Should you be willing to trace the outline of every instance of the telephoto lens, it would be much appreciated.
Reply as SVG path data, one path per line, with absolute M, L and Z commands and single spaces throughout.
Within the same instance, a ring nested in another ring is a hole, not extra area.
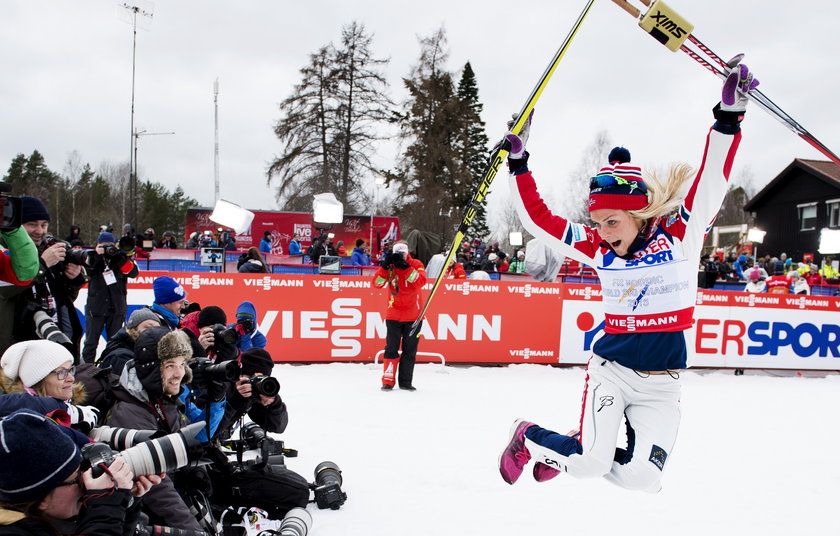
M 276 533 L 281 536 L 306 536 L 311 528 L 312 522 L 312 518 L 308 511 L 303 508 L 297 507 L 288 511 L 280 525 Z
M 33 313 L 33 321 L 35 325 L 35 330 L 36 334 L 39 338 L 57 343 L 69 348 L 72 347 L 72 343 L 68 337 L 64 334 L 48 314 L 41 310 L 38 310 Z
M 330 509 L 337 510 L 346 501 L 347 497 L 346 493 L 342 492 L 341 487 L 343 481 L 340 470 L 335 462 L 325 461 L 317 465 L 314 471 L 315 480 L 314 489 L 315 501 L 319 509 Z
M 119 450 L 124 450 L 153 438 L 159 432 L 155 430 L 139 430 L 124 428 L 120 428 L 104 426 L 91 429 L 90 437 L 95 441 L 107 443 L 113 448 Z
M 104 471 L 102 466 L 109 467 L 116 456 L 120 456 L 131 469 L 136 476 L 159 474 L 163 472 L 170 472 L 185 467 L 191 463 L 190 455 L 200 443 L 194 437 L 206 426 L 203 420 L 183 428 L 177 432 L 144 442 L 119 452 L 112 450 L 106 443 L 90 443 L 82 447 L 82 469 L 92 468 L 94 477 L 100 476 Z
M 278 395 L 280 388 L 279 382 L 276 378 L 269 376 L 255 376 L 250 379 L 250 383 L 252 387 L 252 392 L 253 396 L 262 395 L 268 397 L 273 397 Z

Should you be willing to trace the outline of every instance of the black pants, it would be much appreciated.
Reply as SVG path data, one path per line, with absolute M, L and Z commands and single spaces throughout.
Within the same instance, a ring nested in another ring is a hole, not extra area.
M 85 362 L 94 362 L 96 355 L 96 351 L 103 328 L 106 329 L 107 338 L 114 336 L 121 328 L 125 320 L 125 313 L 120 314 L 116 313 L 105 316 L 94 316 L 88 311 L 86 314 L 85 337 L 85 341 L 82 353 L 82 360 Z
M 400 358 L 398 370 L 397 381 L 398 385 L 402 387 L 412 386 L 413 373 L 415 362 L 415 358 L 419 342 L 419 336 L 410 334 L 413 321 L 408 321 L 402 322 L 394 320 L 386 320 L 387 335 L 386 336 L 386 344 L 384 354 L 384 359 L 393 359 Z M 402 355 L 398 353 L 402 342 Z M 418 332 L 422 326 L 422 322 L 418 328 Z

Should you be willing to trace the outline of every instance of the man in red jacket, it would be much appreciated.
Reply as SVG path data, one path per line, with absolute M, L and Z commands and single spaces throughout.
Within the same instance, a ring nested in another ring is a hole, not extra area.
M 422 262 L 410 256 L 407 244 L 403 241 L 398 241 L 393 244 L 392 252 L 385 257 L 374 277 L 374 285 L 380 288 L 388 286 L 389 294 L 388 306 L 386 313 L 386 323 L 387 331 L 384 355 L 384 372 L 382 378 L 382 390 L 391 390 L 397 382 L 400 389 L 415 391 L 412 381 L 415 358 L 420 336 L 410 334 L 412 325 L 418 316 L 422 307 L 421 290 L 426 281 L 426 272 Z M 402 354 L 398 352 L 402 345 Z M 398 382 L 394 381 L 398 375 Z

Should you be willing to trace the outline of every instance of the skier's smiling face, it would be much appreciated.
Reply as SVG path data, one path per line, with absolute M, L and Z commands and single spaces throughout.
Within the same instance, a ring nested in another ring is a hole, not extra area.
M 626 255 L 630 246 L 633 242 L 644 224 L 643 220 L 633 217 L 627 211 L 614 209 L 598 209 L 590 212 L 590 216 L 604 241 L 608 243 L 615 253 L 620 256 Z

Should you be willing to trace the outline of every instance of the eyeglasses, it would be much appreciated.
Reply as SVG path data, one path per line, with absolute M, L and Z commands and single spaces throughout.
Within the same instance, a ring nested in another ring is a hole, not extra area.
M 72 367 L 59 369 L 51 372 L 56 375 L 59 380 L 64 380 L 70 375 L 75 376 L 76 366 L 70 366 Z

